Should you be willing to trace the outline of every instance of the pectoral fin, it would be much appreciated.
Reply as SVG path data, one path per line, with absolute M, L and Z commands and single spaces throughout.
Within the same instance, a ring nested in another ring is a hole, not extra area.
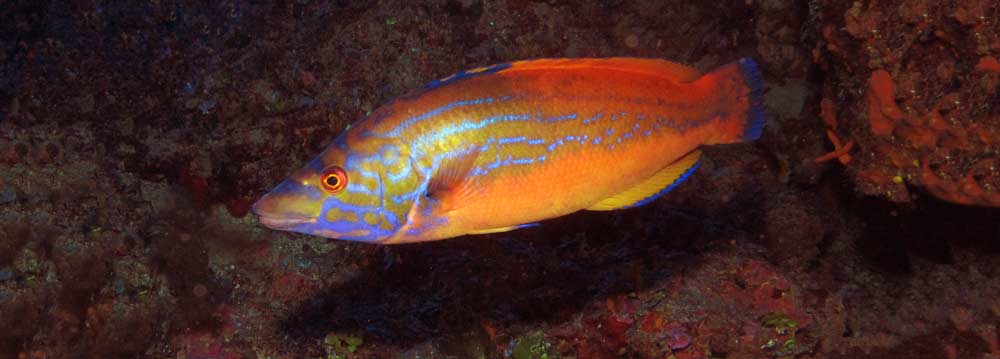
M 698 167 L 701 151 L 696 149 L 643 181 L 625 191 L 600 201 L 586 209 L 597 211 L 604 211 L 639 206 L 643 205 L 670 191 L 689 177 Z
M 428 203 L 434 206 L 433 211 L 438 215 L 463 207 L 472 201 L 481 188 L 475 178 L 470 175 L 480 152 L 474 150 L 442 160 L 429 182 L 426 191 L 426 197 L 432 201 Z

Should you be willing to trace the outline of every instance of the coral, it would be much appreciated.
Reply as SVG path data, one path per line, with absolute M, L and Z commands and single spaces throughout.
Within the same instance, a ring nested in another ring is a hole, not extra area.
M 822 163 L 836 158 L 841 164 L 846 165 L 850 163 L 852 156 L 849 154 L 853 148 L 854 144 L 854 140 L 849 140 L 845 143 L 842 142 L 836 132 L 838 126 L 836 110 L 833 101 L 827 98 L 820 100 L 820 116 L 827 128 L 826 133 L 827 137 L 834 147 L 833 151 L 813 159 L 815 163 Z
M 1000 62 L 995 57 L 989 56 L 985 56 L 980 58 L 976 66 L 977 71 L 978 70 L 992 72 L 996 73 L 1000 73 Z
M 834 159 L 838 159 L 840 163 L 846 165 L 850 163 L 851 159 L 850 152 L 853 148 L 854 144 L 853 140 L 850 140 L 846 143 L 842 143 L 838 136 L 831 130 L 827 130 L 827 136 L 834 147 L 834 151 L 828 153 L 816 158 L 813 162 L 822 163 Z
M 867 93 L 868 111 L 868 120 L 871 126 L 871 132 L 877 136 L 884 137 L 889 137 L 899 121 L 903 119 L 904 115 L 895 102 L 894 85 L 888 72 L 882 70 L 878 70 L 873 72 L 869 81 L 869 88 Z

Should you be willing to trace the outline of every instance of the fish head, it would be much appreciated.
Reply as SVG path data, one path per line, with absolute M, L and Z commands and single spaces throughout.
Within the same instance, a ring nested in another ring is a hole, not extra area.
M 389 167 L 383 155 L 387 152 L 379 149 L 386 146 L 374 146 L 364 143 L 349 147 L 344 138 L 339 138 L 306 166 L 296 171 L 255 203 L 251 209 L 268 228 L 337 239 L 378 243 L 388 238 L 400 227 L 399 216 L 385 206 L 385 174 L 391 174 L 391 167 L 403 160 L 397 153 Z

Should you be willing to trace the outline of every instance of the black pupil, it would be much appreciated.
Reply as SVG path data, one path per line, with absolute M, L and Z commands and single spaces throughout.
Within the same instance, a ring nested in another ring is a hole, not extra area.
M 326 177 L 326 184 L 330 187 L 337 187 L 339 183 L 340 182 L 338 177 L 334 175 L 333 175 Z

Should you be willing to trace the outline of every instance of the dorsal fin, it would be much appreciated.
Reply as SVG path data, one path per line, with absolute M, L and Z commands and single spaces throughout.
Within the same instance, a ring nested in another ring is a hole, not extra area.
M 429 90 L 446 85 L 472 77 L 487 74 L 495 73 L 511 67 L 511 63 L 500 63 L 492 65 L 457 72 L 447 77 L 429 82 L 422 87 L 421 90 Z
M 506 73 L 520 71 L 587 68 L 612 70 L 661 77 L 668 77 L 675 82 L 690 82 L 699 78 L 703 75 L 695 68 L 685 65 L 660 59 L 626 58 L 591 58 L 587 59 L 543 59 L 512 62 L 509 67 L 495 72 L 500 73 Z
M 605 69 L 653 76 L 670 77 L 670 79 L 679 82 L 689 82 L 697 79 L 703 75 L 695 68 L 685 65 L 660 59 L 626 58 L 615 57 L 611 58 L 557 59 L 544 59 L 526 60 L 509 63 L 500 63 L 457 72 L 447 77 L 432 81 L 421 87 L 417 94 L 466 79 L 482 75 L 506 72 L 579 68 Z M 406 96 L 415 96 L 414 93 Z
M 632 187 L 622 192 L 598 202 L 587 209 L 597 211 L 604 211 L 639 206 L 643 205 L 670 191 L 689 177 L 697 168 L 701 154 L 701 150 L 695 150 Z

